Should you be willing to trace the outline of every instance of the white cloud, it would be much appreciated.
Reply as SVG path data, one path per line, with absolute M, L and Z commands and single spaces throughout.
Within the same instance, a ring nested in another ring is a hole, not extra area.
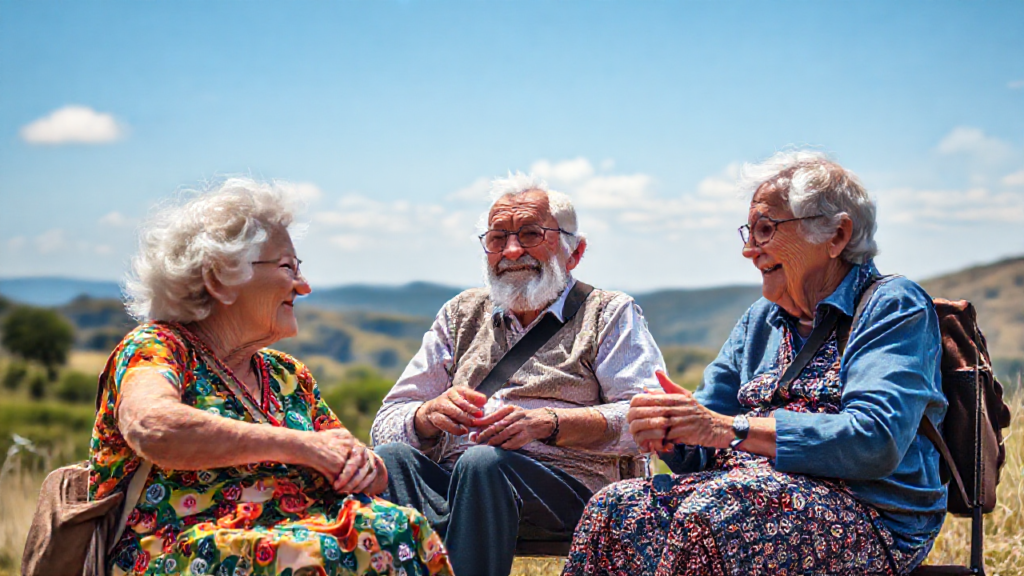
M 545 159 L 538 160 L 531 165 L 530 171 L 543 178 L 565 184 L 572 184 L 588 178 L 594 174 L 594 168 L 588 159 L 581 156 L 574 159 L 553 163 Z
M 467 186 L 456 191 L 446 197 L 446 200 L 451 201 L 482 202 L 487 199 L 490 186 L 490 179 L 485 177 L 480 177 Z
M 64 231 L 60 229 L 51 229 L 34 238 L 34 243 L 38 251 L 44 254 L 53 253 L 67 246 Z
M 308 204 L 314 203 L 323 197 L 323 192 L 316 184 L 309 182 L 299 182 L 277 181 L 274 183 L 282 188 L 295 194 L 302 200 Z
M 984 186 L 962 190 L 938 190 L 903 188 L 886 190 L 879 193 L 878 198 L 882 208 L 879 212 L 882 219 L 900 224 L 915 223 L 926 225 L 942 225 L 952 223 L 1005 223 L 1024 224 L 1024 196 L 1018 193 L 1002 192 L 994 192 Z
M 346 252 L 354 252 L 360 250 L 369 244 L 371 239 L 365 236 L 356 234 L 338 234 L 330 237 L 329 241 L 334 246 Z
M 1020 80 L 1010 81 L 1007 85 L 1009 89 L 1015 90 L 1024 89 L 1024 79 Z
M 599 176 L 588 179 L 575 188 L 573 196 L 576 204 L 582 208 L 609 209 L 627 208 L 631 206 L 635 206 L 648 198 L 652 178 L 645 174 L 634 174 L 632 175 L 617 175 Z
M 95 254 L 104 255 L 108 255 L 113 253 L 113 249 L 110 245 L 102 244 L 94 247 Z
M 70 105 L 59 109 L 23 127 L 20 132 L 22 139 L 30 144 L 52 144 L 85 143 L 91 144 L 111 142 L 122 138 L 125 134 L 125 128 L 111 114 L 98 112 L 86 106 Z
M 937 150 L 941 155 L 966 155 L 989 160 L 999 160 L 1011 152 L 1010 144 L 1000 139 L 988 136 L 980 129 L 972 127 L 961 126 L 954 129 L 938 143 Z
M 1002 178 L 1001 182 L 1005 185 L 1010 186 L 1024 186 L 1024 169 L 1014 173 L 1009 174 Z
M 23 249 L 27 243 L 27 239 L 23 236 L 15 236 L 17 237 L 10 238 L 7 242 L 8 249 L 13 252 L 19 251 Z
M 99 219 L 98 223 L 102 225 L 114 227 L 125 227 L 130 225 L 134 222 L 116 210 L 105 215 Z

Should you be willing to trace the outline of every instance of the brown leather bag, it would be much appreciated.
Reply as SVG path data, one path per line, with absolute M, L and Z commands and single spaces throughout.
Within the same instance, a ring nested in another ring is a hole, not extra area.
M 934 302 L 942 335 L 943 351 L 941 365 L 943 391 L 949 403 L 943 426 L 942 437 L 949 449 L 953 465 L 946 464 L 941 470 L 943 480 L 948 482 L 955 470 L 962 480 L 967 498 L 957 490 L 949 490 L 947 509 L 953 514 L 970 516 L 972 512 L 972 504 L 980 505 L 985 513 L 991 512 L 996 506 L 996 488 L 1005 458 L 1002 429 L 1009 426 L 1011 416 L 1008 406 L 1004 403 L 1002 386 L 994 377 L 986 341 L 978 326 L 975 308 L 966 300 L 952 301 L 936 298 Z
M 21 564 L 21 576 L 105 576 L 109 553 L 123 533 L 130 513 L 138 502 L 152 466 L 148 460 L 143 460 L 132 477 L 125 492 L 117 492 L 95 501 L 89 501 L 88 490 L 90 470 L 88 460 L 56 469 L 47 476 L 41 487 L 38 503 L 26 541 Z M 97 391 L 96 405 L 98 410 L 102 397 L 102 380 Z

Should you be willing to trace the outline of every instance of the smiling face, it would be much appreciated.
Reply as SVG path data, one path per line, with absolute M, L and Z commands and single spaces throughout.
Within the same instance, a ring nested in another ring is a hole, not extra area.
M 778 225 L 772 238 L 762 246 L 755 246 L 752 240 L 743 247 L 743 255 L 752 261 L 762 275 L 762 292 L 765 298 L 779 305 L 796 317 L 806 316 L 806 295 L 816 293 L 818 286 L 827 277 L 826 273 L 833 259 L 830 255 L 828 243 L 814 244 L 805 239 L 800 230 L 800 222 L 795 221 Z M 762 215 L 778 220 L 793 218 L 793 214 L 782 193 L 770 181 L 759 187 L 751 202 L 747 223 L 752 227 Z
M 258 258 L 259 263 L 253 265 L 253 275 L 247 282 L 235 287 L 237 298 L 228 308 L 236 326 L 243 335 L 245 340 L 273 342 L 297 335 L 298 329 L 293 307 L 296 296 L 311 293 L 310 286 L 298 271 L 295 250 L 288 232 L 283 227 L 276 227 L 270 230 L 269 238 L 264 244 Z

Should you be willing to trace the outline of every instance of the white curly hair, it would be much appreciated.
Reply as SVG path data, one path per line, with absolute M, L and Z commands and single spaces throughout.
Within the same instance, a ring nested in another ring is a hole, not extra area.
M 491 203 L 487 211 L 482 214 L 478 227 L 482 232 L 487 230 L 490 211 L 494 204 L 505 197 L 516 196 L 534 190 L 542 191 L 547 195 L 550 213 L 557 221 L 559 228 L 571 234 L 560 234 L 561 246 L 566 254 L 571 254 L 576 248 L 581 240 L 587 239 L 585 235 L 579 231 L 576 211 L 571 199 L 568 195 L 550 189 L 547 182 L 542 178 L 533 174 L 526 174 L 520 171 L 513 172 L 509 171 L 506 177 L 493 179 L 490 184 L 490 191 Z
M 275 227 L 291 228 L 303 202 L 289 184 L 278 182 L 263 182 L 239 177 L 228 179 L 204 191 L 190 191 L 157 209 L 139 231 L 139 249 L 132 261 L 132 269 L 123 286 L 126 310 L 138 321 L 156 320 L 188 322 L 205 319 L 212 309 L 213 297 L 206 291 L 203 274 L 207 270 L 227 285 L 239 285 L 251 278 L 253 271 L 250 262 L 257 260 L 262 247 Z
M 778 152 L 765 161 L 757 164 L 744 164 L 740 176 L 740 189 L 752 196 L 761 185 L 768 183 L 777 188 L 797 218 L 821 214 L 826 217 L 799 221 L 800 229 L 805 238 L 812 243 L 824 242 L 833 235 L 843 215 L 849 216 L 853 224 L 851 239 L 841 255 L 845 261 L 856 264 L 864 264 L 879 253 L 874 237 L 877 228 L 875 203 L 855 174 L 839 165 L 825 154 L 817 151 L 795 150 Z

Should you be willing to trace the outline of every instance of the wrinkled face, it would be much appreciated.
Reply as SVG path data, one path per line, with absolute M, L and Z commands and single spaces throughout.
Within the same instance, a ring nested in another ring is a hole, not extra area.
M 538 245 L 523 249 L 518 236 L 509 236 L 504 251 L 486 254 L 487 264 L 486 282 L 490 289 L 490 297 L 494 305 L 498 308 L 515 312 L 528 312 L 541 310 L 557 298 L 567 285 L 569 267 L 569 257 L 562 248 L 557 220 L 550 214 L 547 193 L 533 191 L 513 197 L 505 197 L 496 202 L 489 215 L 489 229 L 516 232 L 526 225 L 537 225 L 554 230 L 544 232 L 543 239 Z
M 755 246 L 751 240 L 743 247 L 743 256 L 751 260 L 762 274 L 762 292 L 765 298 L 790 311 L 796 309 L 793 302 L 807 292 L 806 282 L 812 278 L 819 278 L 830 260 L 826 244 L 813 244 L 804 238 L 800 230 L 801 222 L 794 221 L 778 225 L 772 238 L 762 246 Z M 760 216 L 767 216 L 778 221 L 794 217 L 787 201 L 783 199 L 782 193 L 769 183 L 764 183 L 756 192 L 751 202 L 747 222 L 752 228 Z
M 530 191 L 516 196 L 501 198 L 491 209 L 488 219 L 488 229 L 495 230 L 518 231 L 523 225 L 536 224 L 546 228 L 558 229 L 558 222 L 550 213 L 547 194 L 540 191 Z M 547 231 L 541 244 L 525 250 L 520 244 L 517 236 L 510 236 L 503 252 L 487 255 L 488 264 L 500 278 L 508 274 L 534 277 L 540 274 L 542 264 L 549 261 L 561 252 L 559 233 L 554 231 Z M 539 264 L 516 264 L 525 254 L 535 259 Z M 502 260 L 510 261 L 502 264 Z
M 251 279 L 237 288 L 237 298 L 231 307 L 235 317 L 241 319 L 246 333 L 254 340 L 268 339 L 274 341 L 295 336 L 298 330 L 293 308 L 295 297 L 311 293 L 311 288 L 299 271 L 294 247 L 287 231 L 283 228 L 278 227 L 272 230 L 260 253 L 257 264 L 253 264 L 253 275 Z

